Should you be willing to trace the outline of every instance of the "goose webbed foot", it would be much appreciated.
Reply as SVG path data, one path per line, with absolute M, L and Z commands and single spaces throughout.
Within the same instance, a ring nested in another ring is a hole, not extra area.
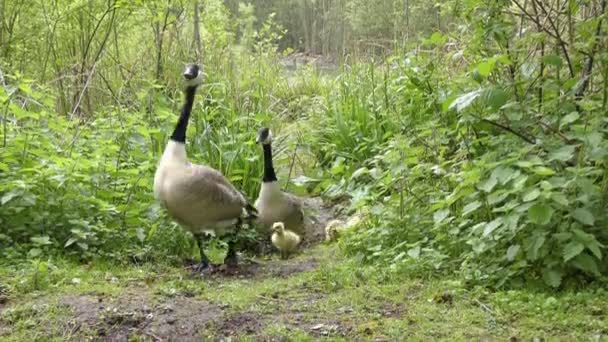
M 200 263 L 193 265 L 191 269 L 193 273 L 202 274 L 207 274 L 215 272 L 215 266 L 211 264 L 209 260 L 204 251 L 204 236 L 198 234 L 194 236 L 196 241 L 199 248 L 200 258 Z
M 191 266 L 191 271 L 196 274 L 201 274 L 201 275 L 213 273 L 215 270 L 215 266 L 211 264 L 208 262 L 202 262 Z

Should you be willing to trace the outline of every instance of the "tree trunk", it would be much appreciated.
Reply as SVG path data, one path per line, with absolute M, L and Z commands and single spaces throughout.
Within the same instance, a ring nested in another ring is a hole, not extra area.
M 193 29 L 194 33 L 194 39 L 196 46 L 196 58 L 199 63 L 203 64 L 203 45 L 201 40 L 200 29 L 199 4 L 198 0 L 193 1 L 194 8 L 193 19 L 194 25 Z

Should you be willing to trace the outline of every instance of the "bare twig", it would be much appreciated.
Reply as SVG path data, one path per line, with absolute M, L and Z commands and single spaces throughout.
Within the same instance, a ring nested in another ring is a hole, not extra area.
M 530 144 L 536 145 L 536 138 L 534 137 L 529 137 L 522 133 L 517 131 L 510 127 L 491 120 L 481 118 L 477 118 L 482 121 L 499 128 L 503 130 L 507 131 L 517 136 Z
M 594 39 L 594 43 L 586 61 L 582 73 L 582 79 L 579 87 L 575 92 L 575 99 L 580 100 L 588 87 L 590 82 L 591 73 L 593 68 L 594 58 L 599 46 L 599 41 L 601 34 L 602 21 L 602 17 L 605 12 L 606 8 L 607 0 L 602 0 L 600 12 L 596 17 L 600 18 L 599 19 L 597 25 Z
M 533 4 L 537 4 L 540 9 L 545 13 L 547 19 L 555 34 L 557 42 L 560 47 L 561 48 L 568 65 L 570 76 L 574 78 L 574 70 L 572 62 L 567 48 L 566 43 L 561 37 L 561 33 L 551 15 L 547 10 L 543 4 L 543 1 L 533 0 Z
M 571 77 L 574 77 L 574 70 L 567 47 L 568 43 L 563 40 L 561 36 L 561 32 L 556 26 L 549 13 L 542 7 L 542 1 L 536 0 L 532 0 L 532 3 L 538 5 L 542 9 L 546 16 L 546 20 L 548 21 L 550 25 L 553 30 L 546 28 L 544 24 L 540 21 L 539 16 L 534 14 L 527 11 L 525 7 L 516 0 L 513 0 L 513 3 L 525 14 L 527 18 L 533 22 L 544 32 L 556 40 L 561 49 L 564 56 L 568 65 L 569 70 Z

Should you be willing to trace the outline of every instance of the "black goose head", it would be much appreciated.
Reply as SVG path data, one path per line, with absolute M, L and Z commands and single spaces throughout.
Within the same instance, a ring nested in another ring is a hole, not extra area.
M 203 74 L 202 70 L 198 64 L 190 63 L 186 65 L 183 75 L 187 87 L 197 87 L 202 83 L 203 79 Z
M 256 139 L 256 143 L 260 143 L 264 145 L 267 145 L 271 143 L 272 139 L 272 134 L 269 128 L 265 127 L 263 127 L 258 130 L 258 134 Z

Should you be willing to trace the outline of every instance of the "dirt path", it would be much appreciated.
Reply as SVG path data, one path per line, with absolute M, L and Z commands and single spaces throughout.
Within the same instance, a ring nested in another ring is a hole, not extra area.
M 602 340 L 608 333 L 605 323 L 608 310 L 608 292 L 586 292 L 574 294 L 536 293 L 515 290 L 502 292 L 491 292 L 480 289 L 467 289 L 459 279 L 440 279 L 386 271 L 380 266 L 363 267 L 360 263 L 340 256 L 335 245 L 321 244 L 323 225 L 334 216 L 333 211 L 316 199 L 307 199 L 308 212 L 314 217 L 310 244 L 301 253 L 286 261 L 275 258 L 260 260 L 260 264 L 242 265 L 241 272 L 230 274 L 220 272 L 207 277 L 195 276 L 183 268 L 160 263 L 134 266 L 62 264 L 47 271 L 47 276 L 37 275 L 38 289 L 31 288 L 31 269 L 12 273 L 11 287 L 23 289 L 10 293 L 0 288 L 3 299 L 0 303 L 0 341 L 328 341 L 391 341 L 414 340 L 478 341 L 532 340 L 540 337 L 549 340 Z
M 243 264 L 236 273 L 219 272 L 205 277 L 196 276 L 180 270 L 172 274 L 156 273 L 126 282 L 110 279 L 113 283 L 110 291 L 93 290 L 75 294 L 65 293 L 54 296 L 50 294 L 35 300 L 29 307 L 55 312 L 49 318 L 43 335 L 50 336 L 60 335 L 62 339 L 77 340 L 129 341 L 136 337 L 156 341 L 199 341 L 203 339 L 221 339 L 228 336 L 256 336 L 255 340 L 274 340 L 263 336 L 262 331 L 271 323 L 282 322 L 294 327 L 316 334 L 327 334 L 330 330 L 336 333 L 343 329 L 337 321 L 325 321 L 311 325 L 301 318 L 303 314 L 299 308 L 308 305 L 318 298 L 318 294 L 310 293 L 305 283 L 287 296 L 280 288 L 267 293 L 266 286 L 275 279 L 277 284 L 289 282 L 291 277 L 317 269 L 320 263 L 318 252 L 309 250 L 323 240 L 325 224 L 334 216 L 331 209 L 318 198 L 309 198 L 304 201 L 310 220 L 302 250 L 296 257 L 286 261 L 273 259 L 251 264 Z M 221 288 L 227 284 L 237 288 L 232 291 L 237 294 L 246 292 L 248 288 L 264 287 L 250 302 L 255 306 L 281 308 L 277 311 L 271 312 L 237 308 L 223 300 Z M 10 315 L 8 319 L 0 320 L 0 338 L 9 334 Z M 214 289 L 214 294 L 206 293 L 205 289 Z

